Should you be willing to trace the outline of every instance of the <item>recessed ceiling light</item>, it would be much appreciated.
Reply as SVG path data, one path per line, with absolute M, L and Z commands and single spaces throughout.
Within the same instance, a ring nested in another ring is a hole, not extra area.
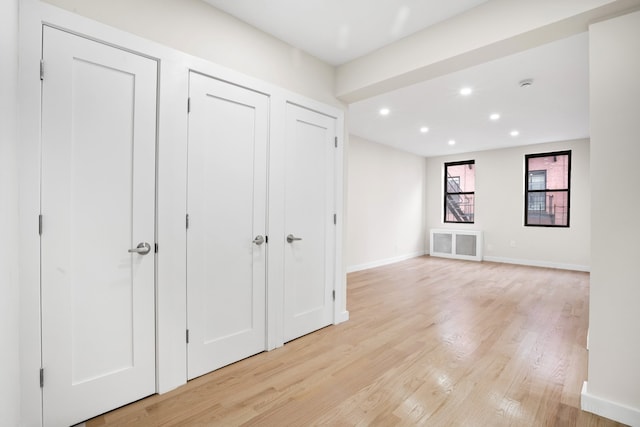
M 390 111 L 390 109 L 388 108 L 382 108 L 379 110 L 379 114 L 384 116 L 389 115 Z
M 456 141 L 452 139 L 448 141 L 448 144 L 451 145 L 451 146 L 456 144 Z
M 464 96 L 467 96 L 471 94 L 473 90 L 469 87 L 464 87 L 460 89 L 459 93 Z
M 423 133 L 427 133 L 429 130 L 429 128 L 425 126 L 424 126 L 420 128 L 420 132 Z
M 510 132 L 510 135 L 513 137 L 515 137 L 519 135 L 519 131 L 515 130 L 514 130 Z
M 492 113 L 494 114 L 491 114 L 489 118 L 491 119 L 489 120 L 495 121 L 499 119 L 500 119 L 500 114 L 496 113 Z

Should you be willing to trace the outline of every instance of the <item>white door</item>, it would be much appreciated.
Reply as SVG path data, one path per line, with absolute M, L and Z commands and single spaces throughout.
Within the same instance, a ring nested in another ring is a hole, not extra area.
M 190 97 L 188 165 L 187 291 L 188 310 L 188 378 L 193 378 L 260 352 L 266 349 L 266 225 L 268 118 L 268 96 L 192 72 L 190 76 Z
M 46 426 L 70 425 L 149 395 L 155 393 L 154 256 L 156 86 L 157 66 L 156 61 L 44 26 L 43 47 L 44 75 L 42 96 L 41 273 L 43 396 L 43 414 Z M 128 252 L 145 241 L 151 249 L 149 254 Z
M 333 322 L 333 295 L 334 285 L 336 228 L 334 223 L 335 205 L 335 119 L 288 103 L 287 108 L 285 146 L 285 240 L 285 277 L 284 338 L 286 342 L 326 326 Z

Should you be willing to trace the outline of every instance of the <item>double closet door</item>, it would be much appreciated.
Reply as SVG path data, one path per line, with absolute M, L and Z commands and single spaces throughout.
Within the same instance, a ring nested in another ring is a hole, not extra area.
M 279 308 L 283 311 L 284 342 L 289 341 L 328 325 L 333 322 L 335 261 L 335 119 L 292 104 L 286 106 L 285 138 L 282 150 L 284 158 L 284 205 L 278 213 L 284 217 L 284 232 L 269 234 L 268 227 L 269 96 L 193 72 L 190 76 L 190 100 L 188 153 L 187 250 L 188 378 L 194 378 L 267 349 L 267 289 L 276 292 L 279 285 L 285 298 Z M 284 283 L 273 283 L 267 288 L 268 257 L 284 266 Z M 284 248 L 283 253 L 269 251 L 270 243 L 275 248 Z M 275 239 L 280 239 L 280 245 L 273 245 Z

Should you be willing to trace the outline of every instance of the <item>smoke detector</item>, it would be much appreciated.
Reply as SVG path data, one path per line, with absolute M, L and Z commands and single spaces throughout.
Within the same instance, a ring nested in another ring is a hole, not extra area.
M 530 87 L 533 83 L 533 79 L 525 79 L 519 82 L 519 86 L 522 88 Z

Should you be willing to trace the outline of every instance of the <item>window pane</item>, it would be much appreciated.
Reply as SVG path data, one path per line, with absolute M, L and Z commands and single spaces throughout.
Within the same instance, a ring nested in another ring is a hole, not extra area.
M 447 178 L 447 192 L 450 193 L 457 193 L 462 192 L 460 185 L 460 177 L 458 176 L 453 177 L 449 176 Z
M 474 222 L 474 200 L 475 196 L 472 194 L 466 194 L 464 195 L 447 195 L 446 198 L 445 222 Z
M 546 190 L 546 170 L 533 170 L 529 172 L 528 183 L 528 190 Z
M 461 165 L 447 165 L 446 169 L 447 175 L 447 185 L 448 187 L 447 192 L 475 192 L 475 164 L 463 164 Z
M 528 211 L 545 211 L 547 206 L 546 201 L 546 192 L 536 192 L 528 194 Z
M 553 189 L 569 189 L 569 154 L 561 154 L 559 155 L 552 155 L 541 157 L 532 157 L 528 158 L 528 168 L 529 172 L 528 183 L 529 185 L 528 190 Z M 542 181 L 542 174 L 544 174 L 545 187 L 540 188 Z
M 542 192 L 528 193 L 528 200 L 529 208 L 527 212 L 527 225 L 543 225 L 568 226 L 568 200 L 569 191 L 551 191 L 549 192 Z

